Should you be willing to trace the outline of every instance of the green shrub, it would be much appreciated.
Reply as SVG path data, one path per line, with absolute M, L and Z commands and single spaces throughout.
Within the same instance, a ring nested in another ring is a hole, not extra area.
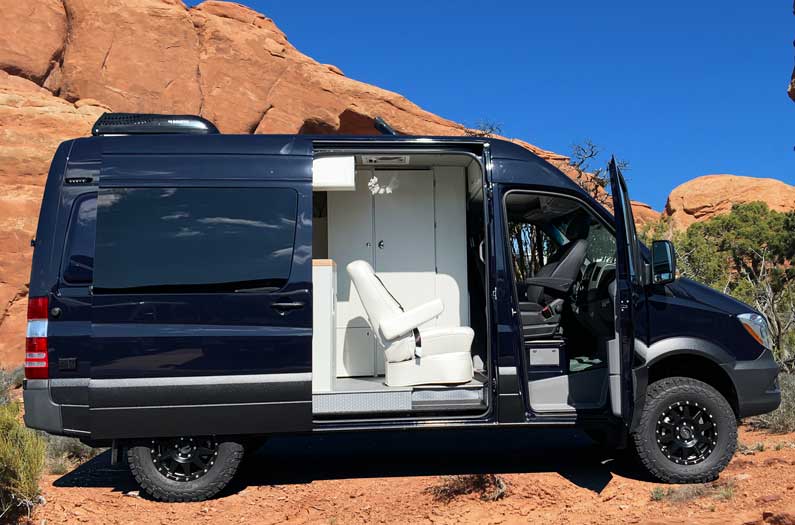
M 781 389 L 782 402 L 780 406 L 776 411 L 753 418 L 749 421 L 752 427 L 763 429 L 772 433 L 782 433 L 795 432 L 795 373 L 782 373 L 779 377 L 779 381 Z
M 11 388 L 12 378 L 10 373 L 3 369 L 0 369 L 0 405 L 6 405 L 9 401 L 9 389 Z
M 46 461 L 47 471 L 51 474 L 61 475 L 67 473 L 76 466 L 92 458 L 101 452 L 103 449 L 95 449 L 84 444 L 75 438 L 60 436 L 54 436 L 42 433 L 41 436 L 46 442 Z
M 25 377 L 25 373 L 24 366 L 20 366 L 13 370 L 9 373 L 10 379 L 10 387 L 16 389 L 22 387 Z
M 32 507 L 37 503 L 39 495 L 39 480 L 43 471 L 45 462 L 45 442 L 37 433 L 24 427 L 20 417 L 20 407 L 18 403 L 7 403 L 0 406 L 0 522 L 10 521 L 10 517 L 23 512 L 29 513 Z
M 442 478 L 442 482 L 438 485 L 427 488 L 425 492 L 431 494 L 435 500 L 442 502 L 447 503 L 459 496 L 476 493 L 480 494 L 481 501 L 495 501 L 504 497 L 506 493 L 507 489 L 506 483 L 502 477 L 494 474 L 470 474 L 466 475 L 446 476 Z
M 674 503 L 682 503 L 701 498 L 710 497 L 719 500 L 729 500 L 733 498 L 735 485 L 733 481 L 720 482 L 719 481 L 707 484 L 695 484 L 664 488 L 659 486 L 652 489 L 650 493 L 650 499 L 653 501 L 666 501 Z

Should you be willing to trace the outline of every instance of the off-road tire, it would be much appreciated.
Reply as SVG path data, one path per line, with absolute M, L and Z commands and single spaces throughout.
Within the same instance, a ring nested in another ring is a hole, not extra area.
M 736 417 L 728 401 L 715 389 L 706 383 L 688 377 L 668 377 L 655 382 L 648 387 L 644 406 L 638 426 L 631 436 L 637 458 L 643 467 L 655 478 L 665 483 L 702 483 L 715 480 L 731 459 L 735 452 L 737 441 L 737 422 Z M 716 442 L 710 454 L 698 463 L 686 465 L 677 463 L 666 457 L 657 442 L 657 423 L 664 411 L 677 402 L 698 403 L 709 411 L 717 431 Z
M 244 447 L 239 443 L 232 441 L 221 441 L 218 446 L 218 456 L 206 474 L 194 480 L 188 481 L 175 481 L 168 478 L 159 472 L 155 465 L 148 445 L 131 446 L 128 450 L 127 455 L 128 463 L 132 474 L 143 491 L 150 497 L 155 500 L 167 502 L 181 502 L 202 501 L 213 497 L 226 487 L 235 475 L 244 456 Z

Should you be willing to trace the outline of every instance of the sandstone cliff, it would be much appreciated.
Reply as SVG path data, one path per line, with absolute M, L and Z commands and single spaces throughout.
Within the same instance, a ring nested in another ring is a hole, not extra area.
M 663 214 L 671 218 L 675 228 L 683 229 L 698 221 L 706 220 L 719 214 L 729 212 L 733 204 L 757 201 L 764 201 L 775 211 L 788 211 L 795 210 L 795 187 L 775 179 L 746 177 L 733 175 L 706 175 L 687 182 L 674 189 L 669 197 Z

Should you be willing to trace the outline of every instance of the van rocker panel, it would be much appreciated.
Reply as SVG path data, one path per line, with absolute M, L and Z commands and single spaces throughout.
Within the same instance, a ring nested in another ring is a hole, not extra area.
M 305 373 L 243 375 L 90 380 L 89 386 L 90 406 L 89 415 L 91 438 L 96 439 L 110 439 L 202 435 L 255 434 L 306 430 L 305 420 L 311 417 L 311 373 Z

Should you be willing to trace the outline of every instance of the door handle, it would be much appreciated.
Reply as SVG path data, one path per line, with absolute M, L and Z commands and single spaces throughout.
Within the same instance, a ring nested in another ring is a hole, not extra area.
M 300 309 L 304 307 L 305 303 L 303 302 L 276 302 L 271 304 L 271 307 L 281 313 L 283 313 L 287 311 Z

